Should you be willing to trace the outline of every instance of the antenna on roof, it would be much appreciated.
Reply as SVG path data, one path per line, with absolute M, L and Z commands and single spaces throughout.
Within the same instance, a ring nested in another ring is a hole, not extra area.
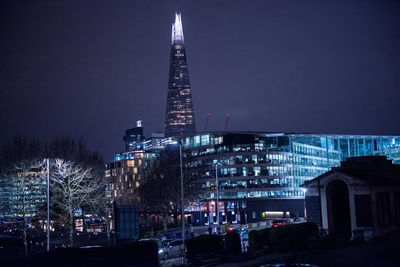
M 207 113 L 207 115 L 205 123 L 204 131 L 207 131 L 208 123 L 210 115 L 210 113 Z
M 225 129 L 226 132 L 227 130 L 229 121 L 230 115 L 231 114 L 226 114 Z

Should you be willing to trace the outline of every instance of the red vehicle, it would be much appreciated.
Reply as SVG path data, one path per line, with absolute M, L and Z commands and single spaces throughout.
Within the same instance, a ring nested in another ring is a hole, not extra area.
M 273 220 L 271 226 L 272 227 L 278 227 L 280 226 L 292 224 L 290 221 L 284 220 Z

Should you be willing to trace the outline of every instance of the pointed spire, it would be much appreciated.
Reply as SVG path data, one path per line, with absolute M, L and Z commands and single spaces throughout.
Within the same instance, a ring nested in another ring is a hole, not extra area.
M 184 42 L 183 28 L 182 24 L 181 15 L 180 13 L 175 13 L 175 21 L 172 25 L 172 31 L 171 40 L 171 44 L 183 44 Z

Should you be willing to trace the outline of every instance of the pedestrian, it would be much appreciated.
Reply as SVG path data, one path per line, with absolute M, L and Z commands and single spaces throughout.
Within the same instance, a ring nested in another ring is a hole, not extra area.
M 189 224 L 189 234 L 190 238 L 193 238 L 193 228 L 192 224 Z
M 209 226 L 208 229 L 209 235 L 213 234 L 212 233 L 212 231 L 213 231 L 211 226 Z

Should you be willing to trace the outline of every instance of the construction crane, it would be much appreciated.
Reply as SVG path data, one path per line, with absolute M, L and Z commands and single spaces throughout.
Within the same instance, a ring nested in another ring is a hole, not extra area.
M 226 114 L 225 129 L 226 132 L 228 128 L 228 126 L 230 116 L 230 114 Z
M 207 113 L 207 115 L 205 123 L 204 131 L 207 131 L 208 123 L 210 115 L 210 113 Z

